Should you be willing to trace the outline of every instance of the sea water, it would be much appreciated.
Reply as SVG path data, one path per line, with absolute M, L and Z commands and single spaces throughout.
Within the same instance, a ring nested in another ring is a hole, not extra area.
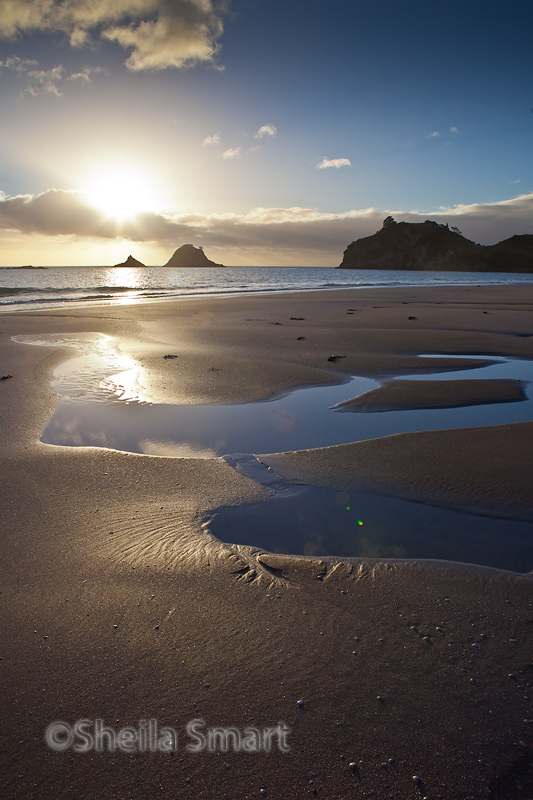
M 323 289 L 407 286 L 496 285 L 533 283 L 533 274 L 486 273 L 415 271 L 361 270 L 314 267 L 261 267 L 183 268 L 147 267 L 140 268 L 110 267 L 50 267 L 43 269 L 24 269 L 0 268 L 0 311 L 64 307 L 78 303 L 131 304 L 148 299 L 161 299 L 187 296 Z

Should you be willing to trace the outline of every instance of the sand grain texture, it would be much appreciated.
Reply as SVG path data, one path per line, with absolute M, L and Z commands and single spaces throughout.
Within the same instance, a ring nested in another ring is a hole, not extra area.
M 173 459 L 139 456 L 93 448 L 73 449 L 42 445 L 38 439 L 58 400 L 49 385 L 52 368 L 73 355 L 64 348 L 41 348 L 13 343 L 15 334 L 98 332 L 117 337 L 121 348 L 143 365 L 145 385 L 161 400 L 203 402 L 266 399 L 301 385 L 335 383 L 356 372 L 379 376 L 411 374 L 421 352 L 464 354 L 423 368 L 468 366 L 468 353 L 533 357 L 533 291 L 524 286 L 350 291 L 193 300 L 6 314 L 0 318 L 1 371 L 14 377 L 0 385 L 0 484 L 2 493 L 0 673 L 3 687 L 2 796 L 9 798 L 252 798 L 265 786 L 267 797 L 402 798 L 526 798 L 533 793 L 530 763 L 533 759 L 531 638 L 533 591 L 530 577 L 451 563 L 289 558 L 219 543 L 202 524 L 212 508 L 263 499 L 267 491 L 218 460 Z M 407 435 L 369 444 L 365 481 L 396 491 L 524 513 L 531 504 L 530 422 L 483 433 L 454 431 Z M 102 719 L 115 729 L 152 717 L 176 727 L 181 737 L 176 755 L 49 752 L 43 742 L 44 727 L 52 720 Z M 188 754 L 184 725 L 197 716 L 210 725 L 274 725 L 282 719 L 291 727 L 289 754 Z M 332 453 L 277 456 L 278 464 L 329 480 L 358 480 L 349 444 Z M 461 457 L 462 490 L 453 471 Z M 347 356 L 336 363 L 326 361 L 332 353 Z
M 506 402 L 518 402 L 527 399 L 523 385 L 519 380 L 498 379 L 488 380 L 465 380 L 451 381 L 418 381 L 400 380 L 386 383 L 375 389 L 331 407 L 336 411 L 375 412 L 435 408 L 448 408 Z

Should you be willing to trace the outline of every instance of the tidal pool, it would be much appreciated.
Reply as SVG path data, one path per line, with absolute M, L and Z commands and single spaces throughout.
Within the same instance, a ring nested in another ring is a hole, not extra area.
M 83 353 L 55 368 L 52 385 L 61 399 L 40 440 L 45 443 L 68 446 L 93 446 L 166 457 L 225 457 L 230 465 L 264 483 L 265 472 L 251 454 L 300 450 L 364 440 L 404 432 L 491 425 L 533 420 L 533 407 L 528 385 L 533 379 L 533 361 L 462 354 L 438 355 L 443 358 L 462 358 L 462 362 L 430 374 L 424 369 L 419 373 L 401 376 L 402 380 L 510 379 L 524 385 L 524 401 L 449 408 L 363 413 L 341 413 L 330 408 L 380 385 L 378 380 L 353 376 L 340 385 L 303 388 L 275 400 L 235 405 L 166 405 L 147 402 L 143 396 L 141 367 L 115 350 L 112 338 L 97 334 L 70 336 L 14 337 L 17 342 L 48 346 L 72 346 Z M 272 552 L 312 556 L 444 559 L 486 565 L 520 572 L 533 571 L 533 524 L 474 515 L 375 495 L 337 492 L 276 482 L 271 473 L 266 481 L 274 490 L 274 496 L 263 503 L 220 509 L 210 517 L 209 530 L 222 541 L 256 546 Z
M 278 492 L 273 498 L 260 503 L 220 509 L 209 518 L 209 531 L 220 540 L 233 544 L 252 545 L 271 552 L 291 555 L 417 559 L 438 559 L 470 563 L 519 572 L 533 571 L 533 525 L 526 522 L 500 519 L 464 513 L 378 495 L 340 492 L 301 485 L 294 491 Z
M 331 407 L 379 386 L 379 380 L 355 376 L 338 385 L 301 388 L 278 399 L 247 404 L 177 405 L 149 403 L 143 397 L 141 367 L 115 350 L 112 338 L 97 334 L 71 336 L 13 337 L 19 342 L 49 346 L 65 345 L 83 350 L 83 354 L 64 362 L 55 369 L 52 387 L 62 398 L 41 437 L 43 443 L 68 446 L 93 446 L 151 455 L 213 457 L 234 453 L 262 453 L 300 450 L 371 439 L 396 433 L 519 422 L 533 419 L 533 400 L 528 397 L 522 402 L 486 404 L 463 407 L 370 413 L 344 413 Z M 421 373 L 401 375 L 403 380 L 449 380 L 487 378 L 518 380 L 526 384 L 533 380 L 533 361 L 498 357 L 461 355 L 460 368 L 447 367 L 430 375 L 423 367 Z M 438 357 L 454 359 L 454 354 Z

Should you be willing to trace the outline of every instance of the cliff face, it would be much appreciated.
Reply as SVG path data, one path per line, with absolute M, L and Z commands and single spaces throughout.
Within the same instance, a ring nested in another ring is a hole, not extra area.
M 223 267 L 224 265 L 215 263 L 207 258 L 201 248 L 197 248 L 189 244 L 185 244 L 176 250 L 165 266 L 168 267 Z
M 516 236 L 492 246 L 483 246 L 466 239 L 457 231 L 429 220 L 422 223 L 397 223 L 388 217 L 382 229 L 372 236 L 353 241 L 345 251 L 340 268 L 360 269 L 414 270 L 507 272 L 533 272 L 533 235 Z

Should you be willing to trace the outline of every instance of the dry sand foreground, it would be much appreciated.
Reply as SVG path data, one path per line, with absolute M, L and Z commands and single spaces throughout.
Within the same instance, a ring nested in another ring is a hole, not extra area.
M 49 386 L 52 367 L 72 356 L 72 351 L 18 345 L 9 338 L 17 334 L 99 332 L 119 337 L 120 348 L 144 366 L 142 381 L 150 398 L 171 403 L 264 399 L 294 387 L 338 381 L 345 374 L 412 374 L 417 352 L 491 353 L 533 358 L 533 317 L 533 286 L 491 288 L 387 289 L 190 300 L 6 314 L 0 316 L 0 373 L 14 376 L 0 383 L 2 534 L 2 796 L 8 798 L 193 798 L 413 798 L 533 798 L 533 585 L 530 577 L 449 563 L 317 560 L 266 555 L 254 549 L 222 545 L 201 526 L 204 513 L 219 506 L 264 498 L 266 491 L 219 460 L 165 459 L 94 449 L 68 449 L 40 444 L 39 437 L 58 399 Z M 371 490 L 526 519 L 532 519 L 533 422 L 476 431 L 435 433 L 423 459 L 416 434 L 289 456 L 271 456 L 277 467 L 322 486 L 364 485 Z M 100 718 L 115 730 L 153 718 L 178 730 L 176 753 L 53 753 L 44 745 L 44 728 L 55 719 L 71 723 Z M 185 725 L 198 717 L 209 727 L 290 725 L 289 753 L 188 753 Z M 326 361 L 331 354 L 347 355 L 336 363 Z

